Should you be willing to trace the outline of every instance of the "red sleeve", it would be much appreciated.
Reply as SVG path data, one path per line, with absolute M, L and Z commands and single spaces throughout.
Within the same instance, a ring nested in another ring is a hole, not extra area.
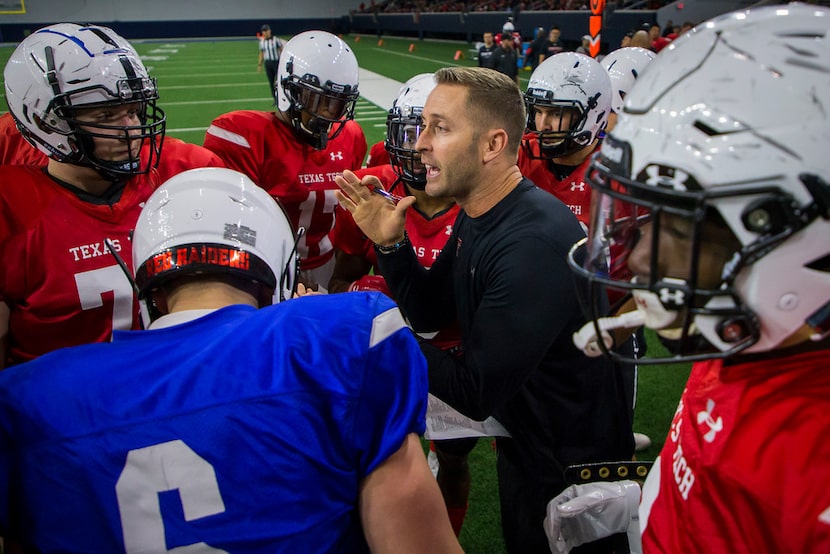
M 363 233 L 357 225 L 349 212 L 343 209 L 338 205 L 335 210 L 335 225 L 331 235 L 331 240 L 334 247 L 348 254 L 362 257 L 367 260 L 372 249 L 372 243 Z
M 367 168 L 375 167 L 390 164 L 390 158 L 385 146 L 384 141 L 380 141 L 371 147 L 366 163 Z
M 8 112 L 0 116 L 0 164 L 5 165 L 36 165 L 41 166 L 48 164 L 48 157 L 39 150 L 27 142 L 20 133 L 11 114 Z
M 255 182 L 268 190 L 266 176 L 259 172 L 266 165 L 262 163 L 263 151 L 262 139 L 255 141 L 248 138 L 260 135 L 260 130 L 253 127 L 254 121 L 254 112 L 238 111 L 222 115 L 216 118 L 206 132 L 204 143 L 204 147 L 212 151 L 224 162 L 226 166 L 246 174 Z
M 351 127 L 351 132 L 353 133 L 352 166 L 355 169 L 361 168 L 367 152 L 367 142 L 363 131 L 359 124 L 355 121 L 350 121 L 346 123 L 347 128 Z
M 375 266 L 377 260 L 372 241 L 367 238 L 348 211 L 341 209 L 338 204 L 335 211 L 336 215 L 335 224 L 331 237 L 332 243 L 335 247 L 348 254 L 362 257 Z M 354 172 L 359 179 L 370 175 L 378 177 L 385 189 L 389 190 L 397 178 L 389 165 L 362 169 Z
M 160 184 L 177 174 L 187 170 L 203 167 L 225 167 L 224 163 L 220 157 L 213 152 L 198 145 L 190 144 L 175 138 L 165 138 L 160 161 L 156 169 Z
M 47 204 L 51 201 L 50 196 L 42 187 L 36 186 L 35 182 L 42 174 L 41 169 L 37 168 L 8 167 L 0 169 L 0 244 L 6 240 L 19 229 L 27 227 L 33 221 L 38 218 Z

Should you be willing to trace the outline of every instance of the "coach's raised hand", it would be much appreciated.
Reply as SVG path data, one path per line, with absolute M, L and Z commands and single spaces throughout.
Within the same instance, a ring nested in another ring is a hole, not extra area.
M 357 224 L 370 240 L 381 246 L 389 246 L 401 242 L 404 236 L 405 213 L 407 208 L 415 202 L 415 198 L 411 196 L 404 197 L 396 203 L 390 201 L 388 195 L 373 193 L 375 189 L 384 190 L 378 178 L 373 176 L 365 176 L 361 182 L 353 172 L 346 170 L 342 176 L 338 176 L 334 179 L 341 190 L 336 192 L 340 206 L 350 212 Z

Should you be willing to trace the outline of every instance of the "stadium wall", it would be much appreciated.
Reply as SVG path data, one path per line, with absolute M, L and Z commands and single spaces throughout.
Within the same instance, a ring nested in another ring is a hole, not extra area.
M 195 1 L 157 0 L 27 0 L 16 2 L 3 0 L 0 4 L 1 11 L 15 11 L 15 4 L 25 6 L 25 13 L 0 13 L 0 42 L 18 42 L 31 31 L 51 23 L 62 22 L 96 23 L 111 27 L 129 39 L 152 38 L 179 38 L 254 36 L 263 23 L 269 23 L 276 34 L 287 35 L 310 29 L 319 28 L 339 32 L 343 18 L 348 12 L 351 2 L 332 0 L 202 0 Z
M 0 7 L 13 12 L 15 4 L 25 5 L 25 13 L 0 13 L 0 42 L 18 42 L 30 32 L 47 24 L 66 21 L 102 24 L 113 28 L 128 39 L 153 39 L 219 37 L 250 37 L 256 34 L 262 23 L 269 23 L 276 34 L 289 35 L 305 30 L 318 28 L 337 33 L 362 33 L 478 41 L 484 31 L 499 31 L 509 14 L 505 12 L 472 13 L 382 14 L 349 15 L 348 11 L 359 3 L 334 0 L 202 0 L 191 2 L 164 0 L 27 0 L 20 2 L 1 0 Z M 578 44 L 580 37 L 588 32 L 589 11 L 565 11 L 545 12 L 526 11 L 518 13 L 515 19 L 518 27 L 528 41 L 532 38 L 533 28 L 559 25 L 565 42 Z M 603 51 L 616 48 L 625 32 L 643 23 L 656 21 L 655 11 L 633 10 L 607 10 L 602 36 Z

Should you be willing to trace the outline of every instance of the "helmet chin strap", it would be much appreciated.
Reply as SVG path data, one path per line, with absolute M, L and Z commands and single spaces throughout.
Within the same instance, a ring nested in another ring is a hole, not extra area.
M 88 166 L 96 170 L 101 176 L 110 181 L 115 182 L 125 179 L 134 174 L 139 170 L 140 162 L 137 158 L 136 160 L 109 164 L 98 160 L 88 162 Z M 115 168 L 123 168 L 122 170 L 112 171 L 107 167 L 111 165 Z
M 325 148 L 328 141 L 328 132 L 332 124 L 312 115 L 309 120 L 307 125 L 303 124 L 301 116 L 299 119 L 299 123 L 303 130 L 316 140 L 315 146 L 321 150 Z
M 136 297 L 139 298 L 139 290 L 134 277 L 113 243 L 110 238 L 104 238 L 104 242 L 107 248 L 126 277 L 132 288 Z M 149 301 L 139 301 L 140 314 L 142 327 L 146 329 L 155 318 L 151 317 L 148 305 Z
M 319 150 L 321 150 L 325 148 L 329 139 L 328 132 L 331 124 L 327 122 L 325 132 L 321 132 L 321 123 L 324 121 L 312 114 L 307 124 L 304 123 L 302 117 L 303 109 L 292 104 L 287 112 L 282 111 L 278 111 L 278 117 L 290 125 L 305 143 Z
M 138 172 L 141 164 L 140 155 L 135 157 L 130 156 L 127 160 L 108 162 L 100 159 L 94 156 L 95 147 L 93 138 L 76 130 L 75 134 L 76 140 L 76 159 L 68 162 L 93 169 L 106 180 L 113 182 L 119 181 L 128 178 Z

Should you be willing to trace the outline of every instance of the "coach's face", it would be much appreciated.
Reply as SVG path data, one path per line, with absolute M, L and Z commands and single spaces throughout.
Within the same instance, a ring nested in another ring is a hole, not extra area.
M 427 183 L 425 189 L 428 195 L 435 197 L 455 197 L 457 202 L 461 205 L 478 183 L 482 167 L 480 148 L 481 135 L 466 105 L 468 93 L 466 88 L 460 85 L 448 84 L 439 84 L 430 94 L 425 104 L 422 115 L 425 126 L 416 144 L 416 149 L 421 153 L 421 160 L 427 171 Z

